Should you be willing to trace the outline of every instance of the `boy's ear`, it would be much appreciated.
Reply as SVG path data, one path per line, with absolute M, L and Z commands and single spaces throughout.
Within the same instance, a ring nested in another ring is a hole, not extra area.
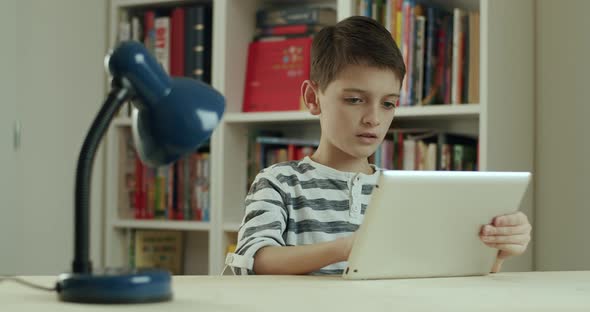
M 306 80 L 302 83 L 301 90 L 301 94 L 307 108 L 312 115 L 320 115 L 321 111 L 319 103 L 319 90 L 317 84 L 310 80 Z

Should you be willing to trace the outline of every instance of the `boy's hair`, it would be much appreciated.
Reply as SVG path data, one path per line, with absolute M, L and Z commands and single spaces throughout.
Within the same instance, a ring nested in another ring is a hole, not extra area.
M 387 29 L 371 18 L 360 16 L 352 16 L 332 26 L 324 27 L 313 39 L 311 51 L 311 68 L 310 79 L 319 84 L 319 88 L 323 92 L 345 66 L 353 64 L 372 66 L 379 68 L 392 70 L 401 83 L 406 73 L 405 65 L 400 50 Z

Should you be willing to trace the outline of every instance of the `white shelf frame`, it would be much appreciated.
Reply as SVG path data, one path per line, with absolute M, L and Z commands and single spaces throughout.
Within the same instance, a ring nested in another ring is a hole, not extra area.
M 533 0 L 432 0 L 432 2 L 447 7 L 457 7 L 480 10 L 480 100 L 478 104 L 448 105 L 398 108 L 395 119 L 403 125 L 430 125 L 446 127 L 452 131 L 466 129 L 479 133 L 480 142 L 480 169 L 486 171 L 533 171 L 533 80 L 533 33 Z M 227 102 L 226 114 L 211 138 L 211 182 L 211 218 L 208 224 L 196 224 L 185 227 L 173 221 L 157 223 L 159 229 L 177 229 L 189 231 L 206 231 L 208 235 L 208 274 L 220 274 L 227 244 L 233 242 L 243 213 L 243 199 L 246 193 L 246 167 L 245 162 L 248 130 L 294 124 L 303 130 L 318 129 L 317 117 L 303 112 L 241 113 L 245 71 L 245 52 L 255 28 L 253 17 L 257 7 L 271 3 L 302 3 L 297 1 L 271 0 L 213 0 L 213 33 L 212 86 L 224 94 Z M 116 187 L 116 128 L 132 125 L 129 117 L 114 120 L 107 140 L 105 186 L 106 231 L 105 235 L 106 265 L 116 265 L 125 261 L 125 250 L 120 247 L 125 240 L 120 229 L 152 226 L 137 221 L 117 220 Z M 116 35 L 117 10 L 122 7 L 153 6 L 203 2 L 191 0 L 111 0 L 109 31 L 112 48 Z M 338 19 L 342 20 L 355 12 L 355 0 L 312 0 L 303 2 L 323 4 L 330 2 L 338 9 Z M 532 255 L 530 247 L 528 253 L 503 265 L 505 270 L 528 270 L 532 268 Z M 521 209 L 532 219 L 532 190 L 524 200 Z
M 439 118 L 478 118 L 480 113 L 480 104 L 456 104 L 454 105 L 437 105 L 406 107 L 400 107 L 396 109 L 395 120 L 404 119 L 416 119 Z M 320 119 L 316 116 L 312 115 L 306 111 L 291 111 L 287 112 L 263 112 L 241 113 L 229 113 L 223 116 L 224 122 L 229 124 L 252 123 L 300 122 L 313 122 Z
M 210 231 L 211 225 L 207 222 L 194 221 L 176 220 L 127 220 L 120 219 L 109 222 L 113 228 L 124 229 L 130 228 L 133 229 L 143 229 L 166 230 L 191 231 Z

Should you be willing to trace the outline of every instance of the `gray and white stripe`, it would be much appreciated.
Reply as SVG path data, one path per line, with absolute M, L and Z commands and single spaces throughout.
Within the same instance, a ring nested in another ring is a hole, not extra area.
M 349 235 L 358 229 L 370 200 L 370 196 L 380 171 L 376 168 L 375 173 L 370 175 L 360 173 L 342 172 L 317 163 L 307 157 L 300 161 L 294 161 L 277 164 L 263 170 L 259 173 L 251 187 L 245 201 L 245 213 L 238 235 L 238 244 L 235 254 L 252 259 L 259 249 L 268 246 L 294 246 L 326 242 Z M 346 261 L 329 265 L 311 274 L 319 275 L 328 274 L 341 274 L 346 265 Z M 254 274 L 253 267 L 242 267 L 233 265 L 234 271 L 240 274 Z M 354 206 L 361 209 L 350 209 Z

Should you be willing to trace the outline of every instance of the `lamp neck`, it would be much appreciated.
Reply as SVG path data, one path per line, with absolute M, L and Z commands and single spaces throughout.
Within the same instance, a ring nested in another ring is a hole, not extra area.
M 89 256 L 89 234 L 90 230 L 89 215 L 90 190 L 93 165 L 97 149 L 113 118 L 122 105 L 131 98 L 133 91 L 129 83 L 123 79 L 114 81 L 114 85 L 103 105 L 94 120 L 86 136 L 81 149 L 77 165 L 75 187 L 75 239 L 74 259 L 72 265 L 72 272 L 78 274 L 89 274 L 93 271 Z

